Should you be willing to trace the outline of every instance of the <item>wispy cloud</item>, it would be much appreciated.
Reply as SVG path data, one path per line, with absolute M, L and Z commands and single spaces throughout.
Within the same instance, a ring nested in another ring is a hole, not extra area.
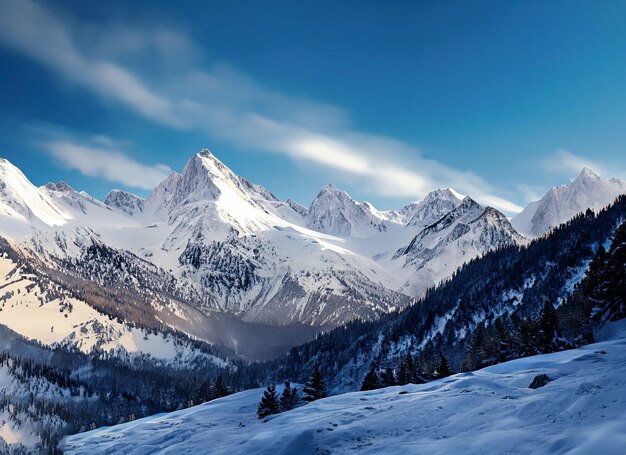
M 272 153 L 280 153 L 296 160 L 302 160 L 334 171 L 337 175 L 362 182 L 363 187 L 385 196 L 416 198 L 437 187 L 451 187 L 508 212 L 518 212 L 521 207 L 495 194 L 495 189 L 473 172 L 456 170 L 426 157 L 415 147 L 383 136 L 359 132 L 350 123 L 349 116 L 341 109 L 334 106 L 293 97 L 262 87 L 250 78 L 226 65 L 216 64 L 207 70 L 189 58 L 177 65 L 169 65 L 163 73 L 138 67 L 127 57 L 148 54 L 154 49 L 164 58 L 193 54 L 194 44 L 183 34 L 163 28 L 157 29 L 126 28 L 115 25 L 108 28 L 106 33 L 89 34 L 90 40 L 80 39 L 89 26 L 58 15 L 29 0 L 3 0 L 0 4 L 0 43 L 26 55 L 58 73 L 63 78 L 73 82 L 109 101 L 117 102 L 144 117 L 172 128 L 204 131 L 212 137 L 228 140 L 239 147 Z M 99 175 L 109 179 L 115 173 L 101 170 Z M 79 170 L 87 173 L 88 163 L 83 162 Z M 75 152 L 72 160 L 79 161 Z
M 87 146 L 62 140 L 43 143 L 42 146 L 65 167 L 77 170 L 85 175 L 93 177 L 100 177 L 132 187 L 150 190 L 154 188 L 173 171 L 167 166 L 162 164 L 146 165 L 136 161 L 119 151 L 109 148 Z M 103 137 L 99 136 L 97 140 L 101 141 Z M 107 141 L 108 145 L 113 142 Z
M 624 175 L 615 164 L 592 159 L 579 155 L 574 154 L 561 148 L 542 160 L 540 164 L 545 171 L 571 178 L 575 177 L 585 167 L 592 170 L 601 175 L 608 178 L 617 175 Z
M 144 116 L 172 126 L 180 126 L 179 122 L 172 116 L 170 101 L 148 89 L 137 76 L 120 65 L 107 60 L 90 59 L 81 53 L 75 42 L 70 25 L 65 23 L 59 18 L 36 3 L 29 0 L 7 0 L 0 3 L 0 42 L 26 55 L 44 65 L 51 68 L 67 79 L 94 91 L 103 97 L 120 102 Z
M 544 186 L 534 185 L 530 185 L 519 183 L 515 184 L 515 188 L 523 195 L 525 200 L 530 201 L 535 201 L 540 199 L 545 193 L 546 189 Z

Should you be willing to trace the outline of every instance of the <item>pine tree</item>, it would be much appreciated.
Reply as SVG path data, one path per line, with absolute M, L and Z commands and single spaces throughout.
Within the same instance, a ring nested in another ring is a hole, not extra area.
M 404 385 L 414 382 L 415 376 L 415 368 L 413 358 L 411 354 L 407 353 L 401 360 L 399 369 L 398 378 L 398 385 Z
M 376 373 L 376 369 L 374 364 L 372 364 L 371 368 L 364 378 L 361 387 L 361 391 L 375 390 L 381 387 L 380 380 L 378 374 Z
M 212 393 L 212 387 L 211 383 L 209 379 L 207 379 L 200 384 L 197 390 L 194 398 L 198 403 L 202 403 L 210 400 L 213 398 Z
M 545 301 L 540 320 L 541 352 L 546 353 L 553 352 L 555 347 L 555 339 L 559 337 L 557 315 L 553 305 L 549 301 Z
M 620 225 L 615 234 L 611 245 L 605 292 L 607 306 L 605 306 L 603 321 L 616 321 L 626 317 L 626 250 L 626 221 Z
M 396 385 L 396 380 L 393 369 L 389 367 L 388 366 L 385 370 L 384 374 L 381 381 L 383 387 L 388 387 Z
M 520 324 L 519 332 L 521 348 L 521 355 L 528 356 L 536 355 L 540 351 L 539 328 L 537 323 L 531 319 L 524 319 Z
M 214 397 L 217 398 L 223 397 L 228 395 L 229 393 L 228 389 L 225 384 L 221 375 L 219 375 L 216 380 L 214 387 Z
M 481 323 L 476 326 L 471 336 L 471 340 L 467 349 L 465 357 L 462 363 L 461 370 L 464 371 L 473 371 L 480 368 L 483 364 L 485 357 L 482 347 L 484 341 L 485 331 L 485 326 Z
M 316 366 L 309 380 L 305 385 L 303 392 L 304 393 L 303 400 L 309 402 L 326 397 L 325 385 L 324 380 L 320 372 L 318 367 Z
M 452 370 L 447 359 L 443 353 L 440 352 L 438 365 L 436 370 L 434 374 L 436 378 L 442 378 L 447 377 L 453 374 Z
M 604 252 L 604 248 L 600 247 L 598 253 L 590 265 L 583 291 L 589 299 L 593 302 L 594 306 L 592 313 L 594 320 L 600 323 L 622 319 L 626 314 L 626 302 L 624 289 L 626 288 L 626 221 L 617 228 L 608 253 Z
M 285 381 L 284 386 L 283 392 L 281 393 L 279 403 L 281 412 L 287 411 L 292 409 L 296 407 L 298 400 L 298 389 L 291 386 L 290 381 Z
M 279 402 L 276 393 L 275 385 L 271 384 L 267 388 L 263 395 L 257 408 L 257 415 L 260 420 L 270 415 L 277 414 L 280 412 L 279 406 Z

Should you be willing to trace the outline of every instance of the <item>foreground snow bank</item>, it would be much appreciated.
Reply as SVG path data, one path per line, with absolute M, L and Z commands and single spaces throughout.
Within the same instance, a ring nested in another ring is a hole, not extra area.
M 249 390 L 196 407 L 68 437 L 63 444 L 67 454 L 151 454 L 156 453 L 273 454 L 383 453 L 581 453 L 626 454 L 626 338 L 623 324 L 608 331 L 608 340 L 575 350 L 521 359 L 426 384 L 392 387 L 375 391 L 351 393 L 327 398 L 277 416 L 265 423 L 256 420 L 255 410 L 263 389 Z M 537 374 L 546 374 L 553 380 L 545 386 L 534 390 L 527 388 Z

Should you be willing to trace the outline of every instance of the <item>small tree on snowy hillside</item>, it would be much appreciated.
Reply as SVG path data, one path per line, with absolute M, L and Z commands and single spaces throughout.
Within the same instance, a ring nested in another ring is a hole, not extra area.
M 260 420 L 270 415 L 277 414 L 280 412 L 278 398 L 276 394 L 276 390 L 275 385 L 269 385 L 263 395 L 257 408 L 257 415 Z
M 447 359 L 443 353 L 440 353 L 438 365 L 436 370 L 434 374 L 436 378 L 440 378 L 447 377 L 453 374 L 452 370 Z
M 540 324 L 541 344 L 542 342 L 541 348 L 542 352 L 546 353 L 553 352 L 557 343 L 556 342 L 559 336 L 558 323 L 557 315 L 553 305 L 548 301 L 546 299 L 541 315 Z
M 281 412 L 287 411 L 292 409 L 296 407 L 298 402 L 298 388 L 292 387 L 289 381 L 285 381 L 283 391 L 280 396 L 279 403 Z
M 223 397 L 229 395 L 230 392 L 225 384 L 221 375 L 219 375 L 216 380 L 214 387 L 214 397 L 217 398 Z
M 406 355 L 401 358 L 398 370 L 398 378 L 397 383 L 400 385 L 405 385 L 409 383 L 413 382 L 415 375 L 415 367 L 413 358 L 409 352 L 407 352 Z
M 361 391 L 375 390 L 381 387 L 381 383 L 374 364 L 372 364 L 371 368 L 364 378 L 361 387 Z
M 311 377 L 307 382 L 303 390 L 304 395 L 303 398 L 304 401 L 311 402 L 323 398 L 327 397 L 324 380 L 318 368 L 319 367 L 315 367 Z

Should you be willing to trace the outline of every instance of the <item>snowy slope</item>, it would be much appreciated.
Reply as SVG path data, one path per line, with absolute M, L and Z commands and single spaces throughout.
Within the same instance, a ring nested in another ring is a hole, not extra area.
M 525 209 L 512 219 L 513 226 L 520 232 L 529 236 L 539 236 L 562 223 L 566 222 L 574 216 L 588 209 L 598 210 L 613 202 L 618 195 L 626 193 L 626 182 L 616 178 L 606 179 L 585 167 L 576 179 L 568 184 L 551 188 L 541 200 L 530 203 Z
M 58 286 L 41 280 L 26 271 L 6 256 L 0 258 L 0 323 L 28 339 L 34 340 L 51 347 L 59 346 L 75 348 L 85 353 L 100 352 L 115 352 L 118 357 L 131 357 L 139 355 L 146 355 L 176 366 L 187 364 L 203 354 L 179 342 L 173 337 L 131 327 L 107 316 L 96 310 L 83 301 L 69 295 Z M 206 358 L 213 363 L 222 364 L 219 358 Z
M 29 181 L 20 170 L 5 159 L 0 158 L 0 220 L 2 220 L 2 228 L 4 232 L 9 232 L 16 237 L 30 232 L 29 225 L 37 227 L 44 226 L 58 226 L 66 224 L 71 215 L 67 213 L 48 196 Z
M 66 438 L 63 449 L 69 454 L 125 453 L 130 454 L 166 453 L 257 454 L 370 453 L 421 453 L 436 454 L 459 453 L 588 453 L 623 454 L 626 448 L 626 397 L 623 392 L 626 382 L 626 329 L 623 322 L 609 326 L 609 340 L 574 350 L 514 360 L 471 373 L 465 373 L 425 384 L 392 387 L 375 391 L 344 394 L 320 400 L 261 422 L 256 419 L 255 409 L 263 389 L 250 390 L 185 410 L 151 417 Z M 553 380 L 543 387 L 535 390 L 527 388 L 537 374 L 546 374 Z

